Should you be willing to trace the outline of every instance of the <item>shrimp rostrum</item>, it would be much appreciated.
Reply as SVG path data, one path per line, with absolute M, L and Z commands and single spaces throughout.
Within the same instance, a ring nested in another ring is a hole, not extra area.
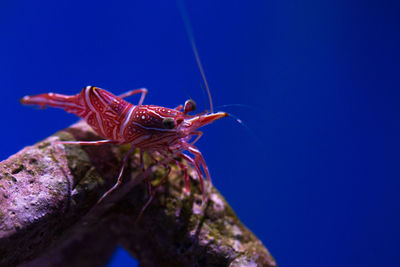
M 125 156 L 118 176 L 115 185 L 100 197 L 98 204 L 121 184 L 124 170 L 129 156 L 135 148 L 140 149 L 140 159 L 143 171 L 143 153 L 147 152 L 151 155 L 155 153 L 164 157 L 169 174 L 169 163 L 175 163 L 184 172 L 185 191 L 189 193 L 189 178 L 186 165 L 175 159 L 179 157 L 195 168 L 198 175 L 204 200 L 205 195 L 203 181 L 205 177 L 211 182 L 209 171 L 201 153 L 194 144 L 203 134 L 197 129 L 229 115 L 224 112 L 208 113 L 204 112 L 196 115 L 188 115 L 197 107 L 193 100 L 186 101 L 184 105 L 173 109 L 152 105 L 142 105 L 148 89 L 143 88 L 130 91 L 118 96 L 114 95 L 106 90 L 91 86 L 87 86 L 79 93 L 75 95 L 66 95 L 51 93 L 23 97 L 20 103 L 61 108 L 82 118 L 90 125 L 97 134 L 104 138 L 104 140 L 92 141 L 69 141 L 59 142 L 64 144 L 87 145 L 116 144 L 131 144 L 131 148 Z M 141 97 L 138 105 L 133 105 L 122 98 L 141 93 Z M 151 197 L 151 185 L 146 176 L 145 180 Z

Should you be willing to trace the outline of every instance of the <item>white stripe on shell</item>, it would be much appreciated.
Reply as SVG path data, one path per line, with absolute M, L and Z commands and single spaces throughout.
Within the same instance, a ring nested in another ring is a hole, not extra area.
M 132 105 L 129 110 L 128 113 L 123 120 L 120 130 L 120 136 L 123 137 L 123 133 L 131 118 L 134 111 L 136 107 L 137 106 Z
M 91 110 L 95 113 L 98 124 L 100 128 L 101 132 L 102 135 L 106 136 L 106 135 L 102 122 L 101 117 L 99 113 L 94 107 L 91 102 L 89 94 L 91 89 L 94 88 L 91 86 L 87 86 L 85 90 L 85 98 L 86 102 Z
M 118 140 L 117 137 L 118 139 L 117 134 L 117 127 L 114 127 L 113 130 L 113 138 L 114 140 Z
M 107 102 L 106 104 L 104 100 L 100 95 L 97 90 L 93 90 L 93 92 L 97 97 L 100 101 L 101 102 L 102 102 L 105 107 L 109 107 L 108 106 Z
M 158 113 L 157 112 L 150 109 L 147 109 L 147 112 L 149 112 L 157 116 L 162 118 L 163 119 L 168 118 L 165 116 L 163 116 Z

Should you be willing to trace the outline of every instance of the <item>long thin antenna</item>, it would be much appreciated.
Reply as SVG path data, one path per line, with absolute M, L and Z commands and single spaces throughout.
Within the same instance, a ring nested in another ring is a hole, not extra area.
M 209 100 L 210 108 L 211 113 L 213 113 L 213 104 L 211 95 L 207 80 L 200 60 L 197 48 L 195 42 L 194 38 L 190 21 L 188 15 L 187 9 L 185 8 L 183 0 L 177 0 L 177 3 L 182 17 L 187 34 L 189 39 L 191 43 L 192 48 L 200 71 L 205 85 Z
M 252 129 L 239 118 L 235 115 L 231 114 L 233 113 L 228 113 L 231 118 L 233 119 L 238 123 L 245 128 L 245 129 L 254 139 L 258 144 L 263 144 L 262 140 L 259 137 Z

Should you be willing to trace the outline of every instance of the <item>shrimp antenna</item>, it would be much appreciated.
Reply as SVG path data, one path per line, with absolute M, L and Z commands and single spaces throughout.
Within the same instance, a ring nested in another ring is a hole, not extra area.
M 183 0 L 177 0 L 177 2 L 184 24 L 186 31 L 192 47 L 196 60 L 197 64 L 202 76 L 205 85 L 209 100 L 210 108 L 211 113 L 213 113 L 213 104 L 211 95 L 207 80 L 202 66 L 194 38 L 190 21 L 187 10 L 184 5 L 184 4 Z
M 235 115 L 231 114 L 233 113 L 228 113 L 230 117 L 238 123 L 245 128 L 245 129 L 254 139 L 258 144 L 262 144 L 263 143 L 257 134 L 246 124 L 240 118 Z

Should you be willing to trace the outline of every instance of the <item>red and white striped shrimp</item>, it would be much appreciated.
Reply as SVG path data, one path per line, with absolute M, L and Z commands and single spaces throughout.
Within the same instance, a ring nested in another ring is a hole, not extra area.
M 125 156 L 115 185 L 102 196 L 97 203 L 99 203 L 121 184 L 123 172 L 129 156 L 135 148 L 139 148 L 142 167 L 143 169 L 143 152 L 152 153 L 158 153 L 168 158 L 166 166 L 169 170 L 168 162 L 175 162 L 184 173 L 185 189 L 189 193 L 189 181 L 186 166 L 173 158 L 178 156 L 194 167 L 198 175 L 204 199 L 204 191 L 203 180 L 205 176 L 211 182 L 207 166 L 201 153 L 194 144 L 203 134 L 197 129 L 229 115 L 225 112 L 209 113 L 201 113 L 197 115 L 189 115 L 188 113 L 195 110 L 197 104 L 192 100 L 186 101 L 184 105 L 173 109 L 152 105 L 142 105 L 148 89 L 143 88 L 130 91 L 118 96 L 112 94 L 106 90 L 91 86 L 87 86 L 79 93 L 73 96 L 51 93 L 32 96 L 26 96 L 21 99 L 21 103 L 61 108 L 84 119 L 93 129 L 97 133 L 105 139 L 97 141 L 72 141 L 60 142 L 66 144 L 90 145 L 113 144 L 132 144 L 131 148 Z M 138 105 L 133 105 L 122 98 L 138 93 L 142 93 Z M 147 184 L 151 194 L 151 186 L 146 177 Z M 189 141 L 195 136 L 194 142 Z M 191 156 L 185 153 L 189 152 Z
M 125 156 L 115 185 L 110 189 L 98 200 L 98 204 L 122 183 L 122 175 L 130 155 L 136 147 L 140 149 L 140 160 L 143 173 L 144 174 L 143 153 L 147 152 L 151 157 L 154 152 L 167 158 L 163 162 L 167 169 L 166 178 L 170 171 L 169 163 L 174 163 L 184 172 L 185 190 L 188 194 L 190 190 L 190 184 L 186 166 L 174 158 L 179 157 L 195 168 L 199 178 L 203 199 L 205 201 L 204 181 L 205 176 L 211 182 L 209 171 L 202 154 L 194 144 L 204 134 L 197 129 L 229 115 L 224 112 L 214 112 L 211 94 L 197 50 L 192 32 L 189 19 L 183 1 L 178 3 L 187 33 L 209 98 L 210 113 L 204 112 L 194 116 L 188 114 L 196 109 L 196 103 L 190 99 L 185 102 L 184 106 L 181 105 L 173 109 L 152 105 L 142 105 L 148 91 L 144 88 L 129 91 L 121 95 L 117 96 L 103 89 L 91 86 L 85 87 L 80 93 L 71 96 L 52 93 L 43 94 L 32 96 L 25 96 L 20 103 L 61 108 L 84 119 L 93 129 L 97 133 L 105 139 L 97 141 L 72 141 L 58 142 L 65 144 L 91 145 L 112 144 L 131 144 L 131 147 Z M 138 104 L 133 105 L 122 98 L 141 93 L 141 97 Z M 139 218 L 153 197 L 149 180 L 145 177 L 150 197 L 139 214 Z M 184 152 L 189 152 L 191 156 Z M 191 141 L 195 135 L 195 139 Z

